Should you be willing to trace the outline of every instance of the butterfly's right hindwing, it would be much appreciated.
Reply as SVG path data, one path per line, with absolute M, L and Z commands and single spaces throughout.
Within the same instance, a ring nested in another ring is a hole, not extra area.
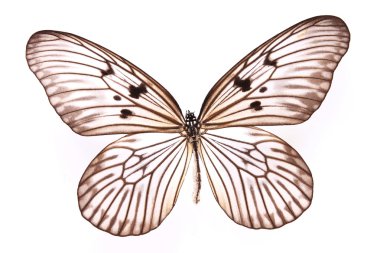
M 270 229 L 280 227 L 298 218 L 311 204 L 313 192 L 313 181 L 311 173 L 306 164 L 301 157 L 289 144 L 270 133 L 254 127 L 232 127 L 227 129 L 209 130 L 200 139 L 200 151 L 202 160 L 206 168 L 208 178 L 215 197 L 220 206 L 231 219 L 237 223 L 246 227 L 258 229 L 263 228 Z

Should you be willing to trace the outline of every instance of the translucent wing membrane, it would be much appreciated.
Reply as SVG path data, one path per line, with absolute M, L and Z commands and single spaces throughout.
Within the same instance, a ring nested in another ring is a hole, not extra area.
M 200 143 L 201 157 L 206 168 L 209 181 L 216 199 L 227 215 L 237 223 L 250 228 L 277 228 L 296 219 L 311 205 L 313 186 L 312 175 L 304 161 L 296 151 L 285 142 L 272 134 L 254 127 L 248 128 L 233 128 L 219 130 L 209 130 L 206 134 L 202 135 Z
M 78 190 L 79 205 L 83 216 L 95 226 L 114 235 L 123 236 L 144 234 L 159 226 L 172 209 L 175 203 L 186 172 L 192 149 L 191 145 L 188 145 L 186 139 L 177 134 L 169 133 L 148 133 L 127 136 L 116 141 L 105 148 L 89 165 L 81 179 Z
M 321 16 L 305 20 L 293 26 L 269 40 L 253 51 L 244 58 L 219 80 L 209 93 L 204 101 L 199 118 L 203 128 L 211 129 L 232 126 L 248 126 L 294 124 L 300 123 L 308 119 L 318 108 L 329 90 L 335 68 L 348 49 L 350 37 L 348 28 L 341 19 L 331 16 Z
M 88 40 L 72 34 L 53 31 L 41 31 L 32 35 L 27 45 L 26 56 L 29 66 L 44 87 L 50 102 L 65 123 L 69 125 L 75 132 L 84 135 L 89 135 L 149 132 L 179 132 L 183 125 L 183 119 L 181 111 L 176 101 L 163 87 L 137 67 L 114 53 Z

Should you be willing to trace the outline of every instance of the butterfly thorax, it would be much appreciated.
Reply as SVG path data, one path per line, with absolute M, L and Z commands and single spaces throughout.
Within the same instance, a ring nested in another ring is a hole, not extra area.
M 199 123 L 196 117 L 193 112 L 187 111 L 185 117 L 185 124 L 186 122 L 185 128 L 187 135 L 194 141 L 195 141 L 199 133 Z

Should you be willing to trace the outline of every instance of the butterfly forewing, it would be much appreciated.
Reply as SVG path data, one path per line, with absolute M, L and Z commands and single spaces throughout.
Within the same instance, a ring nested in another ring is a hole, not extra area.
M 296 219 L 308 208 L 312 200 L 313 184 L 312 176 L 306 164 L 297 152 L 285 142 L 272 134 L 254 127 L 233 127 L 228 129 L 208 130 L 206 134 L 202 135 L 200 142 L 201 157 L 205 165 L 210 185 L 216 199 L 227 215 L 238 224 L 251 228 L 277 228 Z
M 176 101 L 162 86 L 134 65 L 112 52 L 88 40 L 72 34 L 54 31 L 41 31 L 32 35 L 27 45 L 26 56 L 30 68 L 43 85 L 51 103 L 64 122 L 70 126 L 74 131 L 82 135 L 89 135 L 149 132 L 179 132 L 183 125 L 183 119 L 181 111 Z
M 175 203 L 186 172 L 192 150 L 192 146 L 187 142 L 186 138 L 174 133 L 145 133 L 143 134 L 133 134 L 118 140 L 108 146 L 93 160 L 84 173 L 78 187 L 78 201 L 83 216 L 95 226 L 112 234 L 122 236 L 144 234 L 157 227 L 162 222 L 172 209 Z
M 331 16 L 320 16 L 303 21 L 293 26 L 269 40 L 246 56 L 225 75 L 217 83 L 208 94 L 203 104 L 199 118 L 203 128 L 209 129 L 233 126 L 252 126 L 294 124 L 300 123 L 308 119 L 320 105 L 329 90 L 335 68 L 348 49 L 350 37 L 348 28 L 341 19 Z

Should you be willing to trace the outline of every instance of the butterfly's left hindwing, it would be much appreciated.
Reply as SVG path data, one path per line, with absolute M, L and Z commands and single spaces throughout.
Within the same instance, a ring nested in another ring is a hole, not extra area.
M 180 109 L 174 98 L 157 82 L 131 63 L 107 49 L 81 37 L 68 33 L 53 31 L 41 31 L 32 35 L 27 44 L 26 56 L 29 67 L 40 81 L 44 88 L 51 104 L 64 122 L 74 131 L 82 135 L 123 134 L 146 132 L 181 132 L 183 125 L 183 117 Z
M 100 229 L 117 236 L 140 235 L 148 232 L 159 226 L 174 206 L 188 166 L 192 150 L 192 146 L 187 142 L 186 138 L 174 133 L 145 133 L 143 134 L 136 134 L 121 138 L 108 146 L 93 160 L 84 173 L 78 187 L 78 196 L 79 206 L 83 216 L 95 226 Z

